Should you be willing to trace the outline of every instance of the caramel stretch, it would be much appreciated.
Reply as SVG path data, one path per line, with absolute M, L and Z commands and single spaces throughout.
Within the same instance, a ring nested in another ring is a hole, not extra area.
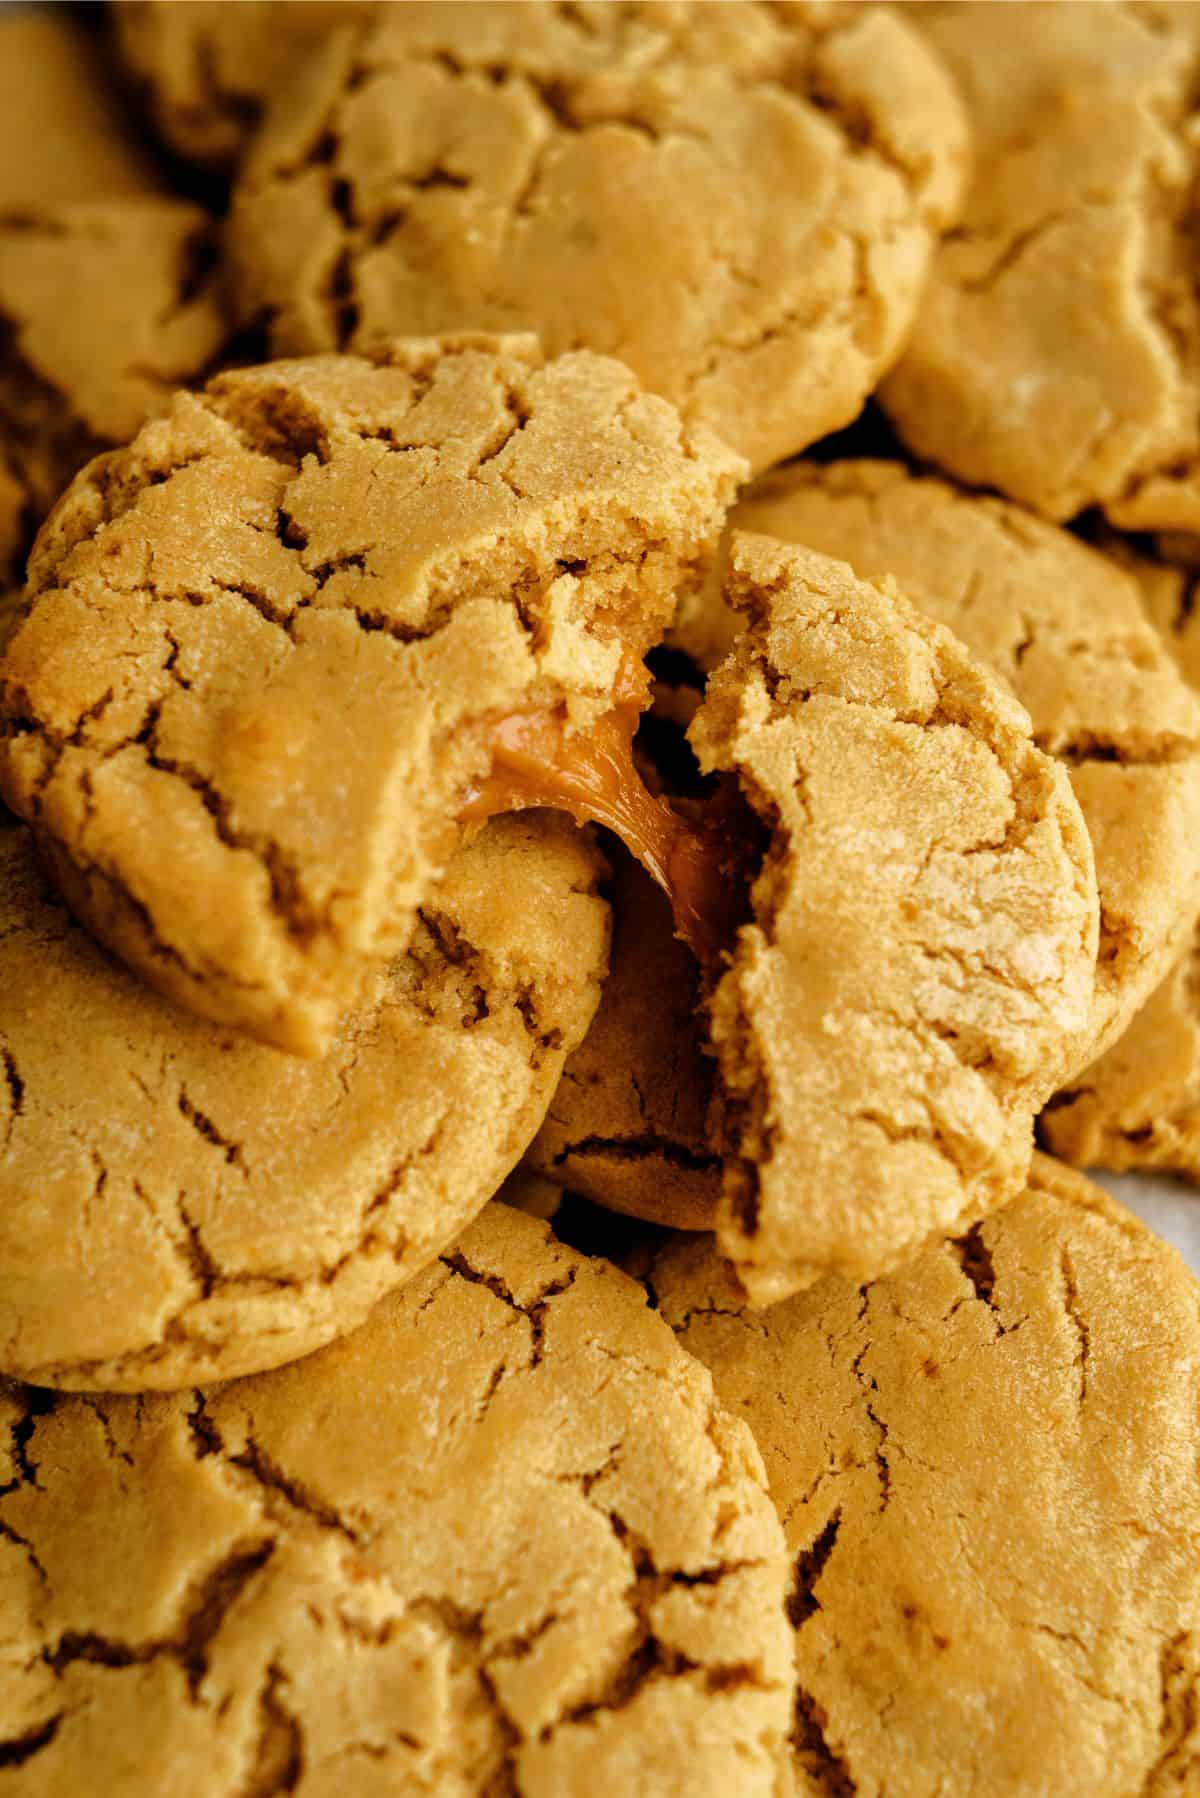
M 719 802 L 693 822 L 647 789 L 634 763 L 632 742 L 647 698 L 648 672 L 641 666 L 623 670 L 617 686 L 618 703 L 587 732 L 569 733 L 562 707 L 509 715 L 491 724 L 492 765 L 488 777 L 468 792 L 459 817 L 466 823 L 482 822 L 500 813 L 536 806 L 566 810 L 580 823 L 598 823 L 613 831 L 664 891 L 672 904 L 676 931 L 704 964 L 713 961 L 731 936 L 744 884 L 743 856 L 737 851 L 727 806 Z

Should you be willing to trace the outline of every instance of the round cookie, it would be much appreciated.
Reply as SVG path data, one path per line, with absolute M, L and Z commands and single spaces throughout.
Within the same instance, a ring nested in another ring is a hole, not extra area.
M 535 329 L 551 354 L 581 345 L 623 359 L 645 384 L 763 468 L 851 420 L 904 343 L 938 234 L 955 216 L 964 178 L 967 138 L 956 91 L 909 20 L 883 6 L 716 4 L 563 6 L 537 3 L 382 6 L 371 26 L 330 38 L 273 105 L 240 170 L 231 216 L 230 261 L 244 318 L 268 323 L 277 353 L 372 349 L 400 332 Z
M 719 1259 L 702 1239 L 678 1239 L 655 1255 L 647 1276 L 659 1309 L 687 1349 L 712 1370 L 718 1398 L 754 1430 L 795 1565 L 788 1609 L 795 1631 L 798 1684 L 792 1742 L 799 1791 L 926 1798 L 935 1793 L 1160 1798 L 1196 1790 L 1200 1771 L 1200 1290 L 1175 1253 L 1089 1182 L 1039 1157 L 1025 1194 L 958 1240 L 930 1244 L 899 1273 L 862 1289 L 832 1278 L 767 1313 L 744 1313 Z
M 1200 11 L 1190 4 L 921 5 L 910 16 L 952 69 L 964 95 L 975 141 L 975 168 L 961 223 L 937 252 L 907 349 L 879 394 L 889 416 L 910 448 L 969 483 L 994 487 L 1058 520 L 1100 504 L 1114 523 L 1134 529 L 1200 529 L 1200 302 L 1196 289 L 1193 203 L 1200 153 L 1196 98 L 1200 59 Z
M 562 1798 L 606 1791 L 670 1798 L 682 1791 L 769 1798 L 784 1790 L 792 1685 L 783 1540 L 749 1431 L 714 1404 L 711 1376 L 685 1353 L 630 1279 L 557 1244 L 543 1225 L 496 1204 L 406 1292 L 387 1299 L 356 1334 L 283 1371 L 179 1397 L 78 1399 L 9 1387 L 2 1393 L 0 1547 L 4 1666 L 0 1695 L 0 1793 L 32 1798 L 88 1790 L 113 1798 L 240 1798 L 253 1794 L 476 1797 L 483 1793 Z
M 235 0 L 116 0 L 108 9 L 115 29 L 115 45 L 129 73 L 142 88 L 159 135 L 180 155 L 222 173 L 233 168 L 252 136 L 267 102 L 305 56 L 338 27 L 368 16 L 377 8 L 370 0 Z
M 1065 762 L 1092 839 L 1101 907 L 1100 943 L 1091 1034 L 1082 1049 L 1088 1061 L 1115 1040 L 1180 953 L 1200 909 L 1200 707 L 1145 615 L 1136 584 L 1113 560 L 1009 503 L 957 491 L 941 481 L 913 476 L 898 462 L 846 461 L 823 466 L 801 463 L 770 473 L 746 492 L 731 519 L 736 527 L 768 533 L 846 560 L 867 580 L 891 573 L 909 599 L 950 630 L 1010 687 L 1030 715 L 1037 744 Z M 688 605 L 676 631 L 680 642 L 707 667 L 716 662 L 740 624 L 720 600 L 715 585 Z
M 610 712 L 623 681 L 664 628 L 677 592 L 705 573 L 741 464 L 611 361 L 583 352 L 545 363 L 532 339 L 469 337 L 399 343 L 377 361 L 333 356 L 225 373 L 79 475 L 43 529 L 30 562 L 29 616 L 9 639 L 0 671 L 0 777 L 9 803 L 33 825 L 78 916 L 145 978 L 186 1007 L 294 1051 L 321 1052 L 372 969 L 403 947 L 420 906 L 464 831 L 458 815 L 491 770 L 496 732 L 506 719 L 540 709 L 560 720 L 567 752 Z
M 600 1204 L 655 1223 L 682 1229 L 712 1229 L 721 1187 L 723 1164 L 708 1123 L 717 1065 L 705 1052 L 698 1020 L 702 983 L 694 955 L 674 934 L 668 900 L 626 855 L 614 859 L 614 878 L 608 892 L 613 908 L 613 935 L 609 969 L 595 1017 L 582 1043 L 569 1059 L 541 1129 L 526 1154 L 526 1167 Z
M 0 585 L 19 580 L 34 532 L 76 470 L 95 452 L 132 435 L 148 416 L 161 410 L 171 389 L 202 377 L 231 336 L 216 281 L 215 224 L 204 210 L 169 197 L 128 132 L 115 95 L 108 93 L 89 34 L 49 13 L 19 12 L 0 20 Z
M 1053 1152 L 1080 1166 L 1099 1166 L 1116 1171 L 1144 1168 L 1166 1169 L 1200 1181 L 1200 926 L 1177 961 L 1117 1041 L 1053 1099 L 1039 1122 L 1039 1133 Z M 1139 557 L 1129 559 L 1150 615 L 1187 680 L 1200 689 L 1200 616 L 1194 603 L 1195 571 Z
M 496 821 L 455 856 L 441 885 L 428 893 L 409 947 L 380 973 L 321 1061 L 301 1061 L 186 1015 L 144 987 L 74 924 L 39 870 L 29 833 L 9 817 L 0 839 L 0 1369 L 42 1385 L 115 1390 L 167 1389 L 277 1366 L 358 1325 L 379 1297 L 423 1268 L 493 1195 L 538 1128 L 564 1063 L 594 1013 L 607 945 L 607 908 L 594 892 L 602 864 L 569 821 L 532 813 Z

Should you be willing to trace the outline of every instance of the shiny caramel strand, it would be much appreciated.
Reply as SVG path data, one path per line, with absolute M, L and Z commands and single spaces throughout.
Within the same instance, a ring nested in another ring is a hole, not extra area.
M 746 855 L 727 795 L 693 820 L 649 792 L 635 766 L 632 743 L 645 702 L 646 671 L 638 667 L 637 677 L 625 671 L 618 685 L 618 703 L 587 732 L 568 733 L 565 711 L 559 707 L 508 715 L 491 725 L 492 766 L 487 777 L 467 793 L 459 818 L 466 823 L 481 822 L 500 813 L 532 807 L 567 810 L 579 823 L 603 824 L 617 835 L 671 900 L 677 932 L 705 966 L 713 962 L 728 943 L 744 906 Z

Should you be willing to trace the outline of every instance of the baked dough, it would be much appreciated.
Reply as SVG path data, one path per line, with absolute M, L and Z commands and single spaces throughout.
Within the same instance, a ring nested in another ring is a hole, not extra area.
M 928 1234 L 966 1224 L 1020 1190 L 1031 1150 L 1031 1119 L 1075 1060 L 1091 1009 L 1098 924 L 1091 845 L 1064 771 L 1030 743 L 1027 714 L 948 632 L 919 613 L 891 585 L 860 582 L 846 565 L 765 537 L 735 536 L 727 592 L 750 621 L 710 683 L 689 734 L 703 769 L 732 771 L 772 836 L 751 896 L 754 922 L 744 927 L 708 1005 L 725 1106 L 726 1175 L 717 1233 L 752 1301 L 770 1304 L 831 1271 L 868 1279 L 910 1254 Z
M 454 858 L 440 887 L 427 895 L 410 947 L 380 974 L 321 1062 L 298 1060 L 186 1015 L 144 987 L 74 924 L 39 869 L 29 834 L 8 815 L 0 831 L 0 1370 L 44 1385 L 135 1391 L 230 1377 L 283 1363 L 358 1325 L 380 1296 L 421 1270 L 490 1199 L 539 1126 L 567 1055 L 588 1026 L 606 961 L 607 909 L 594 892 L 602 867 L 583 833 L 549 813 L 498 820 Z
M 1161 1168 L 1200 1181 L 1200 925 L 1173 966 L 1117 1042 L 1058 1094 L 1040 1119 L 1039 1130 L 1048 1148 L 1079 1166 L 1098 1166 L 1117 1171 Z M 1200 616 L 1195 601 L 1195 545 L 1182 542 L 1163 545 L 1180 559 L 1178 565 L 1139 554 L 1125 556 L 1139 583 L 1148 610 L 1186 680 L 1200 690 Z
M 382 6 L 373 26 L 332 36 L 277 99 L 241 168 L 231 213 L 230 264 L 245 319 L 268 322 L 276 353 L 372 349 L 399 332 L 536 329 L 551 355 L 580 345 L 622 358 L 645 384 L 763 468 L 851 420 L 906 338 L 937 235 L 955 216 L 965 174 L 966 133 L 955 88 L 907 18 L 883 6 L 785 4 L 562 5 L 517 3 Z
M 880 392 L 881 402 L 909 447 L 969 483 L 994 487 L 1058 520 L 1100 504 L 1115 524 L 1134 529 L 1200 529 L 1200 305 L 1196 283 L 1194 199 L 1200 156 L 1197 80 L 1200 73 L 1200 9 L 1191 4 L 1084 4 L 928 4 L 906 10 L 961 84 L 975 140 L 975 170 L 961 223 L 937 253 L 907 350 Z
M 8 802 L 34 826 L 74 911 L 143 977 L 187 1008 L 296 1052 L 322 1052 L 373 968 L 404 947 L 417 912 L 463 833 L 458 811 L 491 760 L 489 720 L 531 708 L 562 708 L 568 733 L 585 731 L 610 709 L 622 671 L 662 634 L 677 592 L 705 572 L 742 464 L 609 360 L 582 352 L 545 363 L 532 339 L 470 337 L 402 342 L 378 361 L 332 356 L 226 373 L 80 474 L 43 529 L 30 562 L 29 616 L 9 639 L 0 670 L 0 776 Z
M 35 531 L 73 474 L 94 452 L 131 436 L 148 416 L 162 409 L 172 388 L 200 379 L 226 344 L 231 332 L 216 286 L 216 229 L 206 211 L 168 196 L 128 131 L 88 33 L 49 12 L 7 12 L 0 22 L 0 585 L 19 580 Z
M 190 0 L 114 0 L 109 9 L 119 55 L 144 94 L 155 125 L 163 139 L 179 154 L 217 172 L 229 171 L 241 156 L 274 92 L 331 32 L 378 9 L 373 0 Z
M 281 1372 L 173 1398 L 60 1397 L 10 1386 L 0 1398 L 0 1792 L 34 1798 L 95 1791 L 109 1798 L 244 1798 L 245 1794 L 477 1797 L 576 1798 L 603 1792 L 670 1798 L 683 1791 L 766 1798 L 784 1791 L 792 1684 L 783 1542 L 749 1430 L 714 1404 L 711 1377 L 683 1351 L 632 1281 L 555 1243 L 543 1225 L 497 1204 L 404 1293 L 385 1300 L 358 1333 Z
M 1100 941 L 1091 1032 L 1082 1049 L 1088 1062 L 1118 1037 L 1188 942 L 1200 905 L 1200 704 L 1146 616 L 1134 581 L 1107 556 L 1007 502 L 962 492 L 939 480 L 914 476 L 898 462 L 846 461 L 823 465 L 798 463 L 768 474 L 746 491 L 731 518 L 733 527 L 767 533 L 846 560 L 868 581 L 890 572 L 908 598 L 951 631 L 1008 686 L 1030 714 L 1036 744 L 1065 763 L 1092 839 L 1100 901 Z M 686 605 L 676 637 L 704 666 L 714 665 L 740 626 L 714 582 Z
M 1174 1251 L 1085 1179 L 1039 1157 L 1024 1196 L 956 1240 L 927 1245 L 903 1271 L 863 1289 L 832 1278 L 767 1313 L 744 1313 L 717 1256 L 703 1239 L 679 1239 L 657 1255 L 648 1276 L 660 1310 L 687 1349 L 711 1368 L 719 1399 L 755 1431 L 795 1564 L 789 1608 L 796 1636 L 798 1687 L 792 1738 L 799 1791 L 864 1798 L 1027 1798 L 1031 1793 L 1158 1798 L 1196 1791 L 1200 1767 L 1200 1289 Z
M 610 965 L 597 1013 L 585 1038 L 568 1061 L 545 1120 L 526 1157 L 526 1167 L 599 1204 L 664 1226 L 711 1230 L 722 1186 L 722 1159 L 708 1123 L 717 1064 L 706 1052 L 699 1017 L 701 978 L 694 954 L 674 935 L 668 900 L 627 857 L 618 857 L 609 894 L 613 909 L 613 938 Z

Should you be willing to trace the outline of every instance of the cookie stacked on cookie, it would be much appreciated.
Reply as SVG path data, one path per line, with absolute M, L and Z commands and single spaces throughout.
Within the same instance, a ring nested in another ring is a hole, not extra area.
M 1200 8 L 697 4 L 123 3 L 102 37 L 55 15 L 0 23 L 14 120 L 53 98 L 56 138 L 39 174 L 0 142 L 0 313 L 10 324 L 0 503 L 0 1618 L 0 1794 L 385 1794 L 1184 1793 L 1200 1786 L 1200 1283 L 1131 1213 L 1035 1147 L 1187 1166 L 1193 935 L 1200 926 L 1200 706 L 1190 665 L 1188 149 Z M 1057 267 L 1087 220 L 1124 255 L 1118 281 L 1085 256 L 1071 307 L 1024 265 Z M 1113 420 L 1107 354 L 1138 399 Z

